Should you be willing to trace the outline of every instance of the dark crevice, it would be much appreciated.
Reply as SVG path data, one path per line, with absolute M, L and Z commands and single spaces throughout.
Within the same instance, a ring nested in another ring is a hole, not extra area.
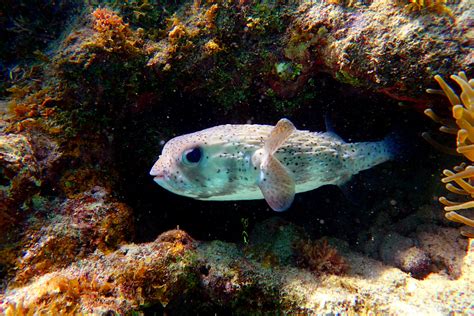
M 317 98 L 307 100 L 294 111 L 278 111 L 271 100 L 251 100 L 242 106 L 246 111 L 237 109 L 225 114 L 212 101 L 181 93 L 177 93 L 156 104 L 150 112 L 138 114 L 122 122 L 125 126 L 116 134 L 121 146 L 115 150 L 123 184 L 121 191 L 127 203 L 134 208 L 137 242 L 154 240 L 160 232 L 178 227 L 189 232 L 195 239 L 206 240 L 217 239 L 238 242 L 242 239 L 241 218 L 249 218 L 249 230 L 254 224 L 272 216 L 279 216 L 303 227 L 316 236 L 330 235 L 354 242 L 358 230 L 367 229 L 376 217 L 382 202 L 379 198 L 400 200 L 400 207 L 405 207 L 402 217 L 419 208 L 417 195 L 424 194 L 423 189 L 426 182 L 432 180 L 431 175 L 440 169 L 436 161 L 432 159 L 411 159 L 415 157 L 429 157 L 433 151 L 420 136 L 421 132 L 430 128 L 430 122 L 420 113 L 399 104 L 383 95 L 342 85 L 325 75 L 313 79 L 321 90 Z M 402 159 L 382 164 L 357 175 L 349 182 L 350 192 L 345 196 L 337 186 L 326 186 L 310 192 L 298 194 L 292 207 L 287 212 L 279 213 L 272 212 L 263 200 L 251 201 L 210 202 L 194 200 L 174 194 L 156 185 L 148 174 L 151 167 L 161 152 L 163 143 L 173 137 L 221 124 L 236 123 L 274 124 L 282 117 L 290 118 L 298 129 L 307 129 L 313 131 L 325 131 L 325 115 L 331 120 L 336 133 L 348 142 L 380 140 L 392 132 L 403 129 L 403 137 L 410 146 L 410 154 Z

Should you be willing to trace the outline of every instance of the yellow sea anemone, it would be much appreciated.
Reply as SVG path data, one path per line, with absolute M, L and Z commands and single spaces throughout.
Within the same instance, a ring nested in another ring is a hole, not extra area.
M 474 220 L 460 213 L 463 212 L 472 212 L 474 207 L 474 165 L 472 164 L 474 157 L 474 79 L 468 79 L 464 72 L 460 72 L 456 75 L 449 77 L 458 84 L 461 89 L 461 93 L 459 97 L 452 88 L 437 74 L 435 78 L 442 90 L 428 90 L 429 93 L 437 93 L 445 95 L 449 100 L 452 106 L 452 115 L 455 120 L 455 124 L 440 118 L 430 109 L 426 110 L 424 113 L 434 120 L 443 124 L 440 130 L 444 132 L 457 135 L 456 152 L 466 157 L 471 162 L 470 166 L 464 163 L 453 168 L 454 171 L 444 169 L 443 173 L 446 177 L 442 179 L 442 183 L 446 183 L 446 188 L 451 192 L 469 197 L 469 200 L 461 201 L 453 201 L 449 200 L 445 197 L 440 197 L 439 201 L 445 205 L 446 219 L 464 224 L 470 227 L 474 227 Z M 469 237 L 474 237 L 474 232 L 463 230 L 462 234 Z

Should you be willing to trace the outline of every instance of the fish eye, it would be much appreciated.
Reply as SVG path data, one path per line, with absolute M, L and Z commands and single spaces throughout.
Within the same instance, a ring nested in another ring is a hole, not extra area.
M 184 152 L 183 155 L 183 160 L 185 163 L 192 164 L 196 164 L 200 161 L 202 156 L 202 152 L 201 148 L 197 147 L 195 147 Z

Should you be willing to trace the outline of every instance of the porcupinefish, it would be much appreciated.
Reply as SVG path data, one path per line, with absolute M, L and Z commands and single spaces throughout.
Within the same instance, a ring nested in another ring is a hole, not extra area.
M 157 184 L 174 193 L 201 200 L 220 201 L 265 199 L 271 208 L 276 211 L 283 211 L 289 208 L 294 199 L 295 193 L 305 192 L 328 184 L 341 185 L 348 181 L 352 175 L 391 159 L 395 154 L 394 146 L 388 139 L 375 142 L 346 143 L 333 132 L 320 133 L 296 129 L 288 119 L 281 119 L 275 126 L 265 125 L 222 125 L 174 138 L 166 143 L 160 156 L 151 169 L 150 174 Z

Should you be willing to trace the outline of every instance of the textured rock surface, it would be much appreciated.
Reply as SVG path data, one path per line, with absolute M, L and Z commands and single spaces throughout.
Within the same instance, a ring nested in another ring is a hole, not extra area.
M 398 267 L 403 271 L 410 273 L 415 277 L 422 278 L 426 276 L 430 271 L 431 260 L 425 252 L 416 246 L 413 240 L 392 232 L 385 236 L 379 248 L 379 255 L 383 262 Z
M 324 36 L 310 51 L 323 66 L 337 78 L 350 84 L 367 86 L 401 100 L 408 100 L 423 97 L 425 87 L 432 85 L 432 77 L 438 73 L 453 73 L 460 69 L 471 69 L 474 62 L 474 55 L 468 44 L 472 38 L 473 14 L 474 6 L 471 1 L 461 1 L 453 9 L 453 18 L 443 15 L 414 13 L 410 14 L 394 1 L 376 0 L 367 5 L 361 5 L 356 8 L 348 8 L 321 3 L 304 6 L 304 14 L 297 18 L 295 23 L 301 30 L 308 30 L 314 36 L 324 30 Z
M 8 134 L 1 134 L 0 139 L 0 224 L 2 228 L 0 234 L 0 243 L 8 241 L 8 234 L 14 226 L 24 219 L 29 212 L 28 204 L 31 202 L 31 198 L 34 193 L 38 192 L 41 181 L 40 182 L 39 168 L 30 143 L 26 137 L 22 135 Z
M 263 262 L 246 257 L 237 245 L 218 241 L 203 243 L 197 243 L 183 231 L 176 230 L 162 234 L 153 243 L 124 245 L 118 250 L 109 254 L 96 253 L 63 269 L 47 274 L 24 287 L 8 290 L 0 301 L 0 311 L 7 314 L 40 310 L 54 312 L 102 313 L 107 311 L 125 313 L 150 304 L 161 304 L 166 312 L 177 313 L 189 310 L 207 312 L 230 308 L 237 313 L 272 311 L 300 312 L 321 314 L 341 312 L 367 313 L 372 312 L 402 315 L 423 314 L 443 315 L 451 313 L 463 313 L 472 309 L 472 274 L 474 266 L 472 243 L 462 263 L 463 276 L 456 280 L 449 280 L 440 275 L 434 275 L 422 280 L 415 279 L 395 268 L 387 266 L 349 250 L 343 242 L 337 241 L 338 247 L 348 261 L 351 268 L 347 275 L 339 276 L 325 274 L 317 277 L 310 272 L 285 265 L 268 267 Z
M 83 193 L 73 199 L 69 199 L 58 204 L 45 202 L 47 206 L 53 208 L 55 216 L 29 225 L 23 234 L 23 238 L 20 242 L 22 254 L 15 268 L 15 275 L 13 282 L 17 284 L 24 284 L 34 277 L 38 277 L 48 272 L 65 267 L 97 250 L 107 253 L 116 249 L 118 245 L 127 241 L 133 236 L 132 215 L 131 209 L 124 204 L 114 200 L 104 188 L 96 187 L 92 191 Z
M 431 225 L 422 225 L 417 230 L 416 236 L 420 244 L 420 248 L 424 250 L 430 257 L 435 264 L 441 269 L 445 271 L 453 278 L 458 278 L 465 273 L 462 269 L 466 244 L 468 241 L 464 238 L 460 237 L 459 230 L 454 228 L 450 228 L 446 227 L 442 228 Z

